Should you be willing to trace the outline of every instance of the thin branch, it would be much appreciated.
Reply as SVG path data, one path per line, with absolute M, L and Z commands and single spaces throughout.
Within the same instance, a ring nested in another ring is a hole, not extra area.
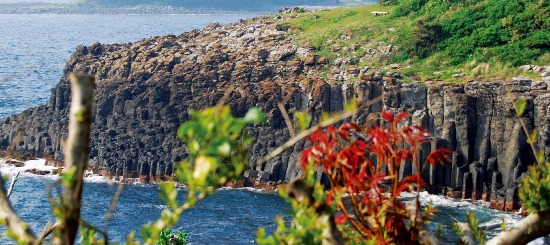
M 65 163 L 67 171 L 71 171 L 74 176 L 65 176 L 69 181 L 64 181 L 65 186 L 62 198 L 63 212 L 62 216 L 58 218 L 60 232 L 55 234 L 53 241 L 54 244 L 73 244 L 80 224 L 80 212 L 83 186 L 84 182 L 83 177 L 83 173 L 87 163 L 89 155 L 89 142 L 91 129 L 93 97 L 94 77 L 83 75 L 77 75 L 71 72 L 70 76 L 71 88 L 71 106 L 69 114 L 69 132 L 64 150 L 65 156 Z
M 12 178 L 10 186 L 7 192 L 7 197 L 9 198 L 11 195 L 13 191 L 15 184 L 18 179 L 18 177 L 20 173 L 20 172 L 15 173 L 17 174 L 12 174 Z
M 56 223 L 52 225 L 51 222 L 48 222 L 45 227 L 42 233 L 34 243 L 34 245 L 37 245 L 42 244 L 43 240 L 48 236 L 56 229 L 59 227 L 59 222 L 56 222 Z
M 218 113 L 218 115 L 222 107 L 225 103 L 229 97 L 232 93 L 234 89 L 235 85 L 234 86 L 233 84 L 229 86 L 224 93 L 223 97 L 219 100 L 216 106 L 216 109 Z
M 527 138 L 531 137 L 530 136 L 530 133 L 527 127 L 527 126 L 522 118 L 515 103 L 516 102 L 513 97 L 510 87 L 506 86 L 505 87 L 507 91 L 507 95 L 512 101 L 513 107 L 517 117 Z M 543 162 L 539 162 L 540 159 L 539 159 L 537 154 L 538 152 L 534 143 L 529 140 L 528 139 L 528 144 L 529 144 L 532 150 L 533 154 L 535 154 L 535 159 L 538 165 L 539 164 L 543 164 Z
M 33 233 L 28 224 L 21 219 L 15 212 L 10 202 L 9 201 L 5 187 L 4 179 L 0 176 L 0 220 L 6 225 L 8 229 L 13 235 L 17 237 L 18 243 L 27 244 L 32 244 L 36 239 Z
M 383 99 L 383 95 L 369 101 L 365 103 L 360 103 L 362 105 L 353 110 L 345 111 L 336 114 L 332 116 L 328 119 L 300 133 L 286 142 L 282 145 L 276 149 L 271 152 L 263 158 L 259 160 L 256 164 L 261 165 L 272 159 L 281 153 L 288 148 L 294 145 L 301 140 L 305 138 L 319 129 L 333 124 L 346 119 L 353 116 L 357 112 L 361 109 L 379 102 Z
M 94 230 L 99 233 L 104 237 L 103 243 L 104 245 L 108 245 L 108 234 L 104 231 L 99 229 L 93 225 L 81 219 L 80 218 L 80 222 L 83 227 L 86 227 L 90 229 Z
M 112 199 L 110 206 L 110 208 L 106 216 L 105 225 L 105 229 L 107 232 L 108 228 L 108 225 L 114 211 L 116 207 L 116 205 L 123 189 L 124 185 L 122 182 L 120 183 L 119 184 L 117 190 Z
M 356 199 L 354 194 L 352 193 L 349 195 L 352 206 L 351 204 L 350 206 L 352 207 L 352 211 L 355 213 L 356 217 L 359 221 L 364 227 L 368 227 L 369 226 L 367 222 L 364 218 L 363 212 L 358 208 L 359 206 L 359 204 Z
M 525 244 L 540 237 L 550 234 L 550 211 L 544 211 L 546 212 L 534 213 L 529 215 L 520 221 L 516 223 L 490 240 L 485 244 L 489 245 L 510 244 Z
M 296 136 L 295 133 L 295 131 L 293 127 L 292 122 L 283 104 L 282 103 L 278 103 L 278 106 L 284 119 L 285 119 L 285 122 L 289 130 L 289 132 L 292 138 Z

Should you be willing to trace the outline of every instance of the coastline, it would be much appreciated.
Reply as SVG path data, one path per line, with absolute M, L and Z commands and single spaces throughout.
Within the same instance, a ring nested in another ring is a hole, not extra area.
M 16 172 L 23 172 L 35 177 L 58 178 L 59 174 L 65 169 L 61 166 L 54 166 L 48 165 L 46 159 L 36 159 L 18 160 L 11 158 L 6 158 L 2 157 L 0 160 L 0 171 L 5 177 Z M 110 176 L 102 175 L 103 171 L 94 171 L 92 168 L 84 171 L 84 180 L 88 182 L 97 182 L 133 184 L 149 184 L 156 185 L 162 181 L 175 181 L 176 184 L 185 188 L 185 185 L 177 181 L 173 176 L 161 178 L 157 178 L 153 180 L 140 178 L 125 178 L 121 176 Z M 228 183 L 218 189 L 223 190 L 245 190 L 255 192 L 276 194 L 278 186 L 287 183 L 282 181 L 274 182 L 275 181 L 264 182 L 242 177 L 244 178 Z M 427 205 L 428 203 L 426 194 L 440 197 L 442 203 L 445 199 L 451 202 L 465 202 L 496 210 L 503 211 L 507 213 L 519 215 L 524 217 L 529 214 L 523 206 L 515 210 L 506 210 L 495 208 L 493 203 L 479 199 L 477 200 L 458 197 L 442 192 L 434 191 L 428 188 L 423 191 L 424 198 L 423 205 Z M 405 199 L 415 193 L 406 193 L 402 198 Z
M 532 162 L 530 158 L 519 154 L 526 147 L 525 136 L 512 111 L 513 103 L 505 95 L 509 88 L 515 95 L 528 97 L 531 106 L 525 116 L 541 133 L 547 130 L 548 98 L 549 82 L 520 77 L 496 81 L 469 81 L 464 84 L 445 84 L 429 81 L 422 85 L 403 82 L 405 78 L 400 72 L 400 66 L 372 67 L 359 65 L 356 60 L 340 58 L 330 62 L 307 43 L 296 43 L 296 29 L 282 23 L 300 17 L 300 13 L 245 19 L 226 25 L 212 24 L 201 30 L 189 31 L 178 36 L 172 35 L 147 38 L 134 43 L 105 45 L 98 43 L 88 46 L 79 46 L 67 64 L 64 75 L 52 92 L 49 104 L 4 119 L 0 125 L 2 135 L 0 148 L 22 156 L 45 157 L 60 164 L 63 160 L 60 141 L 65 130 L 69 91 L 67 77 L 68 72 L 79 72 L 97 75 L 97 104 L 90 162 L 91 168 L 99 175 L 146 181 L 157 181 L 171 178 L 175 163 L 184 158 L 185 148 L 172 134 L 189 116 L 188 111 L 216 104 L 231 83 L 236 87 L 227 102 L 238 117 L 251 106 L 259 106 L 269 117 L 268 124 L 247 129 L 256 140 L 251 149 L 251 163 L 286 141 L 290 136 L 275 104 L 282 103 L 287 106 L 286 111 L 309 111 L 314 116 L 313 123 L 317 123 L 323 113 L 339 112 L 351 100 L 367 101 L 382 96 L 384 100 L 371 106 L 351 119 L 363 124 L 374 118 L 383 110 L 408 112 L 412 117 L 409 122 L 427 129 L 433 136 L 433 141 L 422 149 L 426 152 L 437 147 L 448 147 L 455 152 L 448 167 L 430 167 L 424 178 L 435 189 L 445 190 L 453 197 L 468 198 L 492 202 L 494 208 L 510 211 L 521 208 L 516 192 L 522 169 Z M 270 186 L 262 183 L 285 182 L 301 175 L 295 163 L 306 144 L 299 142 L 296 146 L 264 165 L 255 167 L 245 174 L 250 180 L 234 185 Z M 399 53 L 392 44 L 375 42 L 361 59 L 381 59 Z M 403 176 L 411 174 L 410 164 L 405 164 L 400 171 Z M 36 121 L 45 117 L 47 124 L 27 123 Z M 326 79 L 321 78 L 328 69 Z

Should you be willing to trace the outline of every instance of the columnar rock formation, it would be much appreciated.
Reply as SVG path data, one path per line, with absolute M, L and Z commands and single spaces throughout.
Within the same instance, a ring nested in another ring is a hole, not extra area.
M 169 177 L 173 172 L 173 165 L 185 157 L 185 147 L 176 137 L 177 127 L 189 118 L 188 110 L 202 108 L 216 104 L 232 84 L 234 89 L 227 101 L 236 116 L 242 116 L 250 107 L 260 107 L 268 116 L 268 124 L 249 127 L 247 132 L 256 139 L 251 148 L 251 168 L 244 176 L 253 182 L 286 181 L 301 175 L 297 164 L 301 150 L 308 145 L 302 141 L 262 166 L 253 165 L 257 160 L 289 139 L 290 135 L 277 105 L 282 102 L 290 114 L 295 111 L 307 111 L 315 116 L 312 123 L 318 122 L 321 112 L 336 112 L 342 110 L 345 103 L 353 99 L 364 101 L 383 96 L 383 101 L 366 108 L 351 118 L 360 123 L 373 122 L 382 110 L 411 113 L 410 122 L 428 129 L 433 135 L 432 142 L 421 149 L 424 156 L 434 147 L 446 147 L 455 151 L 448 166 L 430 167 L 424 176 L 431 186 L 455 197 L 491 200 L 494 207 L 510 209 L 516 208 L 518 180 L 534 160 L 532 152 L 526 141 L 526 135 L 513 109 L 513 99 L 522 96 L 528 100 L 528 108 L 522 119 L 528 129 L 537 129 L 539 133 L 538 144 L 545 152 L 546 159 L 550 159 L 550 82 L 518 78 L 509 81 L 469 82 L 463 85 L 443 85 L 439 84 L 415 85 L 398 82 L 401 77 L 394 73 L 382 74 L 366 67 L 359 67 L 351 61 L 342 59 L 334 61 L 326 81 L 320 78 L 328 63 L 327 59 L 313 54 L 310 49 L 296 45 L 286 27 L 269 18 L 260 18 L 224 25 L 212 24 L 201 31 L 196 30 L 176 36 L 152 37 L 135 43 L 104 45 L 79 46 L 67 64 L 62 78 L 53 90 L 49 104 L 30 109 L 2 120 L 0 124 L 0 147 L 8 154 L 47 158 L 54 162 L 63 162 L 61 140 L 67 131 L 70 90 L 68 80 L 68 72 L 89 73 L 97 78 L 90 161 L 89 165 L 98 173 L 108 176 L 120 176 L 145 180 L 157 180 Z M 409 163 L 401 167 L 402 177 L 413 172 Z M 374 50 L 364 56 L 374 55 Z

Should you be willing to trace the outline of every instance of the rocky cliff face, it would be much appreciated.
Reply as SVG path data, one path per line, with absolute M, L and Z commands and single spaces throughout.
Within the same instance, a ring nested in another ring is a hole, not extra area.
M 271 18 L 259 18 L 222 26 L 215 24 L 176 36 L 152 37 L 135 43 L 106 45 L 79 46 L 67 64 L 64 76 L 53 90 L 49 104 L 30 109 L 4 119 L 0 124 L 0 148 L 8 154 L 47 158 L 54 162 L 63 162 L 61 140 L 67 131 L 70 90 L 67 76 L 69 72 L 94 74 L 96 79 L 94 118 L 89 165 L 98 173 L 108 176 L 122 176 L 126 178 L 139 178 L 144 181 L 168 178 L 173 172 L 173 164 L 185 157 L 185 146 L 175 137 L 178 126 L 187 120 L 189 110 L 202 108 L 216 104 L 232 84 L 233 90 L 227 102 L 236 116 L 242 116 L 251 107 L 259 107 L 268 115 L 268 123 L 247 128 L 248 133 L 256 139 L 251 147 L 251 169 L 244 175 L 251 182 L 287 181 L 301 175 L 297 164 L 301 150 L 308 145 L 302 141 L 262 166 L 252 164 L 291 137 L 277 104 L 282 102 L 289 113 L 306 110 L 315 116 L 314 124 L 323 112 L 334 112 L 342 110 L 344 104 L 352 99 L 367 100 L 382 96 L 384 100 L 365 109 L 351 119 L 361 123 L 377 120 L 379 111 L 410 112 L 410 123 L 418 124 L 432 132 L 433 140 L 422 149 L 424 156 L 434 147 L 446 147 L 455 151 L 448 166 L 428 168 L 425 177 L 435 190 L 442 190 L 450 196 L 477 199 L 491 200 L 494 207 L 510 210 L 517 207 L 517 194 L 518 180 L 534 160 L 523 129 L 514 112 L 512 98 L 525 97 L 528 102 L 528 108 L 522 119 L 528 129 L 537 129 L 539 133 L 538 144 L 545 152 L 546 159 L 550 159 L 550 82 L 516 78 L 511 81 L 470 82 L 464 85 L 450 85 L 430 84 L 424 86 L 401 83 L 399 74 L 391 73 L 383 74 L 365 67 L 359 67 L 350 60 L 339 59 L 332 62 L 326 81 L 320 78 L 328 63 L 325 58 L 313 54 L 311 50 L 295 45 L 287 28 Z M 413 172 L 411 165 L 404 164 L 400 172 L 405 177 Z

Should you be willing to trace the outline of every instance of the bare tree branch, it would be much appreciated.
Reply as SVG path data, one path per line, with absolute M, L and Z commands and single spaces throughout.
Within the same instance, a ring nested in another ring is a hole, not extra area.
M 288 114 L 283 104 L 282 103 L 278 103 L 278 106 L 285 120 L 285 122 L 289 130 L 289 131 L 291 137 L 295 137 L 295 132 L 292 123 Z
M 101 234 L 104 238 L 103 243 L 104 245 L 108 245 L 108 234 L 104 231 L 99 229 L 93 225 L 81 219 L 80 221 L 81 221 L 82 226 L 83 226 L 96 231 Z
M 489 245 L 510 244 L 525 244 L 533 240 L 550 234 L 550 211 L 544 211 L 546 212 L 534 213 L 529 215 L 520 221 L 516 223 L 506 230 L 500 233 L 495 237 L 490 240 L 485 244 Z
M 123 182 L 119 183 L 116 193 L 114 195 L 110 205 L 110 208 L 106 216 L 105 225 L 105 231 L 109 230 L 108 229 L 108 225 L 114 211 L 119 198 L 124 186 Z
M 20 173 L 20 172 L 15 173 L 17 174 L 12 174 L 12 178 L 10 186 L 7 192 L 7 197 L 9 198 L 11 195 L 13 191 L 15 184 L 18 179 L 18 177 Z
M 34 245 L 37 245 L 42 244 L 43 240 L 48 236 L 56 229 L 59 227 L 59 223 L 57 221 L 56 223 L 52 225 L 51 222 L 48 222 L 45 227 L 42 233 L 37 239 L 34 243 Z
M 10 202 L 9 201 L 7 192 L 5 188 L 5 183 L 0 173 L 0 220 L 8 229 L 13 235 L 17 237 L 19 244 L 33 244 L 36 239 L 33 233 L 28 224 L 23 221 L 15 212 Z
M 70 176 L 64 176 L 64 190 L 62 198 L 63 214 L 58 219 L 60 232 L 55 232 L 53 240 L 53 244 L 74 244 L 77 232 L 80 222 L 80 214 L 83 185 L 83 173 L 88 160 L 89 146 L 89 142 L 91 127 L 93 96 L 94 77 L 83 75 L 78 75 L 71 73 L 70 78 L 72 93 L 71 107 L 69 114 L 69 133 L 64 151 L 65 155 L 65 166 L 68 173 L 73 174 Z
M 360 103 L 360 106 L 353 110 L 345 111 L 333 115 L 328 119 L 300 133 L 286 142 L 284 144 L 272 151 L 267 155 L 256 163 L 257 165 L 261 165 L 265 163 L 281 153 L 288 148 L 294 145 L 298 142 L 314 132 L 319 129 L 333 124 L 353 116 L 357 112 L 361 109 L 379 102 L 383 99 L 383 95 L 376 98 L 369 101 L 365 103 Z

